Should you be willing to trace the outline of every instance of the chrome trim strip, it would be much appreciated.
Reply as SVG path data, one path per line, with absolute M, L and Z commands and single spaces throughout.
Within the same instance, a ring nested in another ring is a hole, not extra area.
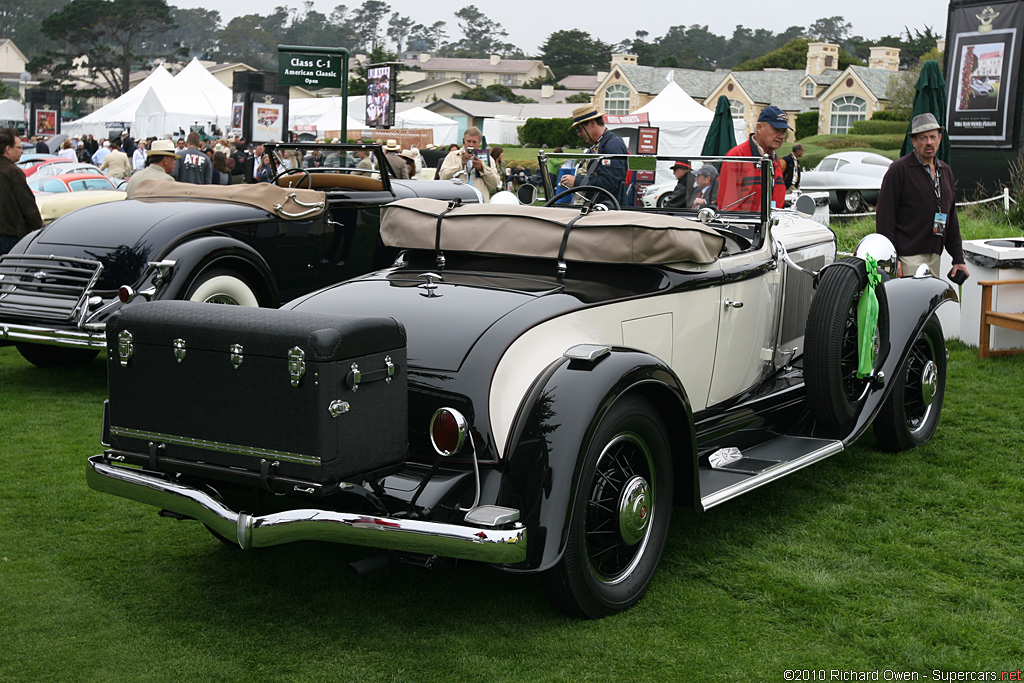
M 228 443 L 140 430 L 114 426 L 110 426 L 110 433 L 119 436 L 144 439 L 150 441 L 161 442 L 219 452 L 224 452 L 262 458 L 269 458 L 302 464 L 320 466 L 322 459 L 318 456 L 307 455 Z
M 488 529 L 451 524 L 338 512 L 330 510 L 302 509 L 257 516 L 233 511 L 208 493 L 138 470 L 109 464 L 104 455 L 89 457 L 86 472 L 87 483 L 93 490 L 122 497 L 190 517 L 204 523 L 225 538 L 236 538 L 242 548 L 263 547 L 304 540 L 319 540 L 480 561 L 497 564 L 513 564 L 526 560 L 527 532 L 524 526 L 508 529 Z
M 11 341 L 32 343 L 79 348 L 87 348 L 104 349 L 106 345 L 105 330 L 100 330 L 93 332 L 85 330 L 81 331 L 65 330 L 10 323 L 3 323 L 3 330 L 2 339 Z
M 783 463 L 768 470 L 701 498 L 702 508 L 706 510 L 801 469 L 831 456 L 844 450 L 843 442 L 836 440 L 821 448 L 797 459 Z

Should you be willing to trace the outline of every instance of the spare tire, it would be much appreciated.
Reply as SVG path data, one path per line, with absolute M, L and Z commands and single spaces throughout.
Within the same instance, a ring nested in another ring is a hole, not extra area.
M 857 307 L 868 280 L 863 260 L 853 257 L 844 259 L 824 269 L 808 314 L 804 345 L 804 381 L 810 410 L 816 419 L 827 426 L 840 427 L 848 425 L 854 418 L 858 403 L 866 391 L 869 379 L 857 379 L 858 357 Z M 876 358 L 882 353 L 881 340 L 886 338 L 887 322 L 883 291 L 879 288 L 875 290 L 879 297 L 879 316 L 876 341 Z

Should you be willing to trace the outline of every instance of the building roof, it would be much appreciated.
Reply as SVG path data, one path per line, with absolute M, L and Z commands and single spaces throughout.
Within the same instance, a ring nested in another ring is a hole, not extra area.
M 815 98 L 803 98 L 800 86 L 806 75 L 805 70 L 742 71 L 733 71 L 732 76 L 754 102 L 774 105 L 786 111 L 797 111 L 802 112 L 818 109 L 819 101 Z
M 558 84 L 571 91 L 587 91 L 592 92 L 599 86 L 602 79 L 599 79 L 597 75 L 569 75 L 558 81 Z
M 401 92 L 408 92 L 413 93 L 425 91 L 451 84 L 456 84 L 467 90 L 472 89 L 472 86 L 459 79 L 424 79 L 409 83 L 397 85 L 397 90 Z
M 886 92 L 893 77 L 897 76 L 898 72 L 889 71 L 884 69 L 872 68 L 861 66 L 852 66 L 848 68 L 855 73 L 864 83 L 873 94 L 880 100 L 887 100 Z
M 412 60 L 401 60 L 404 65 L 413 69 L 417 68 L 423 71 L 440 71 L 487 72 L 528 73 L 542 63 L 538 60 L 526 60 L 504 59 L 499 60 L 497 64 L 492 64 L 490 59 L 454 58 L 442 58 L 432 57 L 428 61 Z
M 713 71 L 659 67 L 651 67 L 629 64 L 615 64 L 639 92 L 650 94 L 657 94 L 662 90 L 669 79 L 673 80 L 688 94 L 698 100 L 704 100 L 722 81 L 730 72 L 724 68 Z

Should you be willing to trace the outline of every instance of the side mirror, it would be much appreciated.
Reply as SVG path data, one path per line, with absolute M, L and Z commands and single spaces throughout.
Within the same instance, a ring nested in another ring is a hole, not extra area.
M 538 189 L 534 184 L 526 183 L 519 186 L 516 194 L 520 204 L 529 206 L 530 205 L 537 201 Z

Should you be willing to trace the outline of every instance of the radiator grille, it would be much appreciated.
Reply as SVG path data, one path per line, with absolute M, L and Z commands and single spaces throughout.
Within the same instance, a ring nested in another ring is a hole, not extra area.
M 96 261 L 71 257 L 45 256 L 5 255 L 0 258 L 0 314 L 60 321 L 70 321 L 84 309 L 86 298 L 95 284 L 102 270 L 102 264 Z
M 784 313 L 782 324 L 782 332 L 780 340 L 783 345 L 794 341 L 804 336 L 807 318 L 809 311 L 810 303 L 814 293 L 812 275 L 789 268 L 786 276 Z M 824 266 L 825 256 L 816 256 L 802 261 L 797 261 L 798 265 L 805 269 L 817 272 Z

